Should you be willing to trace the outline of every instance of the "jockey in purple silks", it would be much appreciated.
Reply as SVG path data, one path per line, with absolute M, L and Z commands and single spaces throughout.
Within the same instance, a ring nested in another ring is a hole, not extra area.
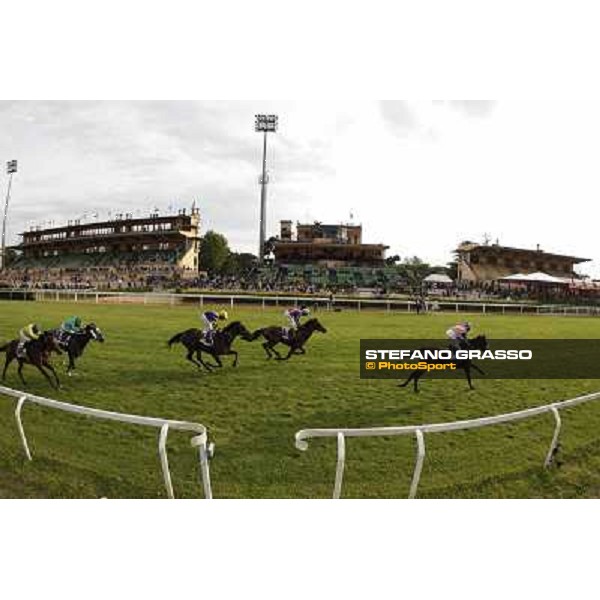
M 284 311 L 284 315 L 287 319 L 290 325 L 290 328 L 284 328 L 284 333 L 286 337 L 297 330 L 300 324 L 300 319 L 310 314 L 309 309 L 305 305 L 301 305 L 299 308 L 295 307 Z
M 203 322 L 203 336 L 207 344 L 211 345 L 213 342 L 214 334 L 218 328 L 219 321 L 225 321 L 228 319 L 228 315 L 226 311 L 222 310 L 218 312 L 208 310 L 202 313 L 201 318 Z

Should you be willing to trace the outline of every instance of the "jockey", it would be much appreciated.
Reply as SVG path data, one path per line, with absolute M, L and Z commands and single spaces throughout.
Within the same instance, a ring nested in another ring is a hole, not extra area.
M 61 333 L 70 335 L 83 332 L 81 326 L 82 322 L 79 316 L 71 316 L 64 321 L 61 325 L 60 329 Z
M 212 344 L 214 337 L 214 332 L 218 329 L 219 321 L 224 321 L 228 320 L 228 314 L 224 309 L 219 312 L 211 311 L 205 311 L 201 316 L 204 325 L 202 331 L 204 338 L 208 344 Z
M 457 324 L 446 331 L 446 336 L 451 340 L 450 347 L 455 350 L 460 349 L 463 343 L 467 341 L 468 335 L 471 329 L 471 325 L 468 321 L 464 321 Z
M 22 328 L 19 332 L 19 343 L 17 347 L 17 356 L 23 356 L 25 348 L 26 343 L 33 341 L 38 340 L 42 332 L 38 325 L 32 323 Z
M 300 325 L 300 321 L 301 317 L 307 316 L 310 314 L 310 310 L 304 305 L 302 305 L 298 308 L 295 307 L 284 311 L 284 316 L 287 318 L 290 325 L 289 331 L 296 331 Z

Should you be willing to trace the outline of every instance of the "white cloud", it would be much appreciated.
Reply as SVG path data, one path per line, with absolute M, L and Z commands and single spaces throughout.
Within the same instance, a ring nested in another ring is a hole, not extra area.
M 10 224 L 11 238 L 33 221 L 66 220 L 91 210 L 137 211 L 178 202 L 181 207 L 199 199 L 205 225 L 225 233 L 237 249 L 256 251 L 262 140 L 252 129 L 255 112 L 278 112 L 281 130 L 269 138 L 269 160 L 273 183 L 269 189 L 269 229 L 276 234 L 279 219 L 344 221 L 352 211 L 363 224 L 365 241 L 386 243 L 400 256 L 417 255 L 439 264 L 452 259 L 451 251 L 462 238 L 480 240 L 486 231 L 503 244 L 532 247 L 539 243 L 544 249 L 596 258 L 595 217 L 600 188 L 596 172 L 596 147 L 600 132 L 600 118 L 594 103 L 452 101 L 442 102 L 373 101 L 369 102 L 328 101 L 298 102 L 247 101 L 236 102 L 0 102 L 0 160 L 19 159 L 21 168 L 15 180 Z M 583 268 L 600 277 L 600 264 Z

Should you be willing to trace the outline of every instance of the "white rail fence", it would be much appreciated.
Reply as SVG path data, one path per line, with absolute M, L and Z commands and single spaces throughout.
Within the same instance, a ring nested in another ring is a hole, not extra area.
M 158 445 L 158 451 L 164 483 L 167 495 L 171 500 L 175 497 L 167 453 L 167 438 L 170 430 L 184 431 L 192 433 L 191 446 L 198 449 L 200 478 L 206 499 L 212 499 L 212 492 L 209 468 L 209 459 L 214 447 L 212 443 L 208 445 L 208 432 L 205 426 L 197 423 L 150 417 L 120 413 L 77 405 L 37 396 L 13 389 L 0 386 L 0 396 L 10 397 L 16 400 L 15 416 L 17 427 L 25 454 L 28 460 L 32 460 L 32 456 L 22 421 L 22 410 L 25 403 L 40 405 L 48 408 L 98 419 L 150 427 L 159 428 Z
M 349 437 L 381 437 L 415 435 L 417 449 L 412 480 L 408 497 L 412 499 L 416 497 L 420 480 L 422 468 L 426 453 L 425 434 L 473 429 L 522 420 L 548 413 L 553 414 L 555 421 L 555 426 L 553 436 L 544 463 L 544 467 L 549 467 L 552 463 L 557 450 L 562 423 L 559 411 L 584 403 L 600 399 L 600 392 L 594 393 L 547 405 L 499 415 L 455 422 L 409 426 L 366 428 L 346 428 L 304 429 L 297 432 L 295 436 L 296 447 L 302 451 L 308 450 L 308 439 L 333 437 L 337 439 L 337 459 L 333 495 L 333 499 L 339 499 L 341 495 L 346 456 L 345 440 Z
M 242 305 L 257 305 L 261 308 L 295 305 L 305 303 L 311 305 L 318 304 L 327 310 L 338 309 L 395 311 L 416 312 L 415 302 L 408 300 L 389 298 L 382 299 L 335 297 L 333 304 L 327 297 L 309 296 L 280 296 L 269 294 L 256 295 L 236 294 L 200 293 L 190 294 L 118 292 L 70 289 L 52 290 L 0 289 L 0 299 L 20 300 L 82 302 L 101 304 L 137 304 L 152 305 L 159 304 L 171 306 L 190 305 L 202 307 L 206 304 L 228 305 L 232 308 Z M 527 314 L 550 315 L 600 316 L 600 306 L 540 305 L 513 302 L 507 303 L 439 300 L 429 302 L 429 312 L 438 310 L 444 312 L 473 312 L 497 314 Z

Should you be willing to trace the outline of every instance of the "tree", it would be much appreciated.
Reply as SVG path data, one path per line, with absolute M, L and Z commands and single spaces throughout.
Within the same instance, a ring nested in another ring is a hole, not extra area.
M 400 262 L 400 256 L 398 255 L 394 255 L 385 259 L 385 262 L 386 266 L 393 266 Z
M 223 269 L 231 253 L 228 244 L 227 239 L 221 234 L 209 230 L 202 238 L 200 242 L 200 251 L 199 264 L 200 270 L 204 270 L 210 273 L 220 273 Z
M 402 272 L 409 284 L 415 287 L 420 287 L 424 278 L 430 273 L 430 265 L 424 262 L 416 256 L 413 257 L 404 259 L 401 265 Z
M 6 267 L 10 267 L 12 263 L 16 262 L 16 261 L 19 257 L 19 255 L 14 249 L 10 248 L 6 248 L 5 259 L 5 265 Z
M 248 274 L 255 265 L 256 265 L 257 261 L 256 257 L 252 254 L 248 253 L 242 253 L 230 252 L 222 267 L 222 272 L 227 275 L 242 276 Z
M 455 282 L 458 278 L 458 262 L 456 261 L 452 261 L 448 263 L 447 262 L 447 267 L 446 271 L 449 277 Z

